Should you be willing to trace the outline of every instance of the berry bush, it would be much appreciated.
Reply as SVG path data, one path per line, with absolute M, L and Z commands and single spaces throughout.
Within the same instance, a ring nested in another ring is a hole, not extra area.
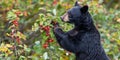
M 64 31 L 66 31 L 70 30 L 73 26 L 73 25 L 66 23 L 62 22 L 59 17 L 74 5 L 75 0 L 11 0 L 7 1 L 5 0 L 1 0 L 0 3 L 0 60 L 74 60 L 75 56 L 71 53 L 61 48 L 56 41 L 53 32 L 53 27 L 51 23 L 53 21 L 55 21 L 59 23 L 62 29 L 64 29 Z M 100 31 L 101 35 L 101 41 L 104 47 L 106 53 L 107 53 L 111 60 L 120 60 L 120 27 L 120 13 L 119 8 L 120 10 L 119 4 L 120 2 L 116 0 L 115 1 L 111 0 L 97 0 L 93 1 L 83 0 L 78 0 L 81 6 L 86 4 L 89 6 L 89 10 L 94 20 L 96 26 L 99 31 Z

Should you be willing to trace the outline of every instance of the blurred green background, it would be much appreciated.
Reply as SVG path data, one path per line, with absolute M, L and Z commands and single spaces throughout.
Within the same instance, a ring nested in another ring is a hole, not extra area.
M 59 22 L 64 31 L 67 31 L 73 28 L 73 25 L 66 23 L 62 22 L 59 17 L 63 14 L 74 5 L 75 0 L 0 0 L 0 60 L 74 60 L 75 58 L 74 54 L 70 53 L 71 52 L 66 51 L 60 47 L 56 41 L 54 36 L 52 32 L 52 25 L 49 23 L 53 20 Z M 101 35 L 101 41 L 105 50 L 105 51 L 110 58 L 112 60 L 120 60 L 120 0 L 78 0 L 80 5 L 82 6 L 84 5 L 88 5 L 89 7 L 89 11 L 91 14 L 94 20 L 94 23 L 99 31 Z

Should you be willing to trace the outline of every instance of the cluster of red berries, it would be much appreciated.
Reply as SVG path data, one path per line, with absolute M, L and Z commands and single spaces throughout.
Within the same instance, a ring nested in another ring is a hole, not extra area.
M 16 19 L 12 21 L 13 25 L 18 26 L 19 24 L 18 23 L 19 17 L 22 13 L 25 17 L 26 16 L 29 14 L 25 11 L 24 12 L 18 11 L 16 11 L 15 13 L 17 17 L 16 18 Z
M 15 26 L 12 26 L 11 29 L 10 37 L 14 40 L 19 44 L 20 44 L 20 40 L 19 36 L 16 36 L 17 30 L 16 31 Z
M 18 27 L 19 23 L 18 24 L 19 17 L 22 12 L 18 11 L 14 13 L 17 15 L 15 16 L 17 16 L 15 20 L 11 21 L 13 22 L 11 23 L 17 27 Z
M 44 44 L 43 43 L 43 48 L 45 48 L 46 49 L 49 45 L 50 42 L 51 44 L 54 40 L 51 38 L 50 33 L 50 26 L 47 25 L 47 26 L 40 25 L 41 30 L 43 30 L 46 34 L 46 35 L 48 38 Z
M 44 32 L 45 30 L 46 36 L 50 36 L 50 26 L 48 26 L 48 25 L 43 27 L 41 24 L 40 27 L 41 27 Z
M 16 36 L 16 31 L 17 33 L 16 27 L 20 26 L 19 25 L 19 22 L 18 22 L 20 18 L 18 17 L 22 14 L 25 16 L 27 16 L 27 12 L 26 11 L 22 12 L 21 11 L 17 11 L 15 12 L 14 12 L 17 17 L 15 18 L 17 19 L 12 20 L 12 24 L 10 36 L 11 35 L 10 37 L 13 39 L 15 39 L 18 44 L 20 44 L 20 37 L 18 36 Z
M 43 48 L 47 49 L 45 48 L 49 47 L 49 43 L 52 43 L 54 41 L 51 37 L 49 40 L 49 37 L 43 45 Z
M 22 12 L 20 11 L 16 11 L 15 13 L 18 18 L 22 13 L 24 16 L 28 16 L 28 15 L 27 11 Z
M 16 36 L 17 31 L 16 28 L 17 27 L 19 26 L 18 20 L 19 22 L 19 14 L 20 16 L 21 12 L 15 12 L 16 16 L 17 16 L 15 20 L 12 21 L 12 25 L 13 24 L 11 28 L 11 34 L 10 32 L 11 36 L 11 37 L 14 41 L 15 39 L 15 43 L 16 41 L 19 45 L 20 44 L 20 40 L 19 36 Z

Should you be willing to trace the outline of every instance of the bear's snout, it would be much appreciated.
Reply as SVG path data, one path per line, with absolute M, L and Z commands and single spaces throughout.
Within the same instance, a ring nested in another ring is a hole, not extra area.
M 69 22 L 69 18 L 68 13 L 66 13 L 60 17 L 62 21 L 67 22 Z

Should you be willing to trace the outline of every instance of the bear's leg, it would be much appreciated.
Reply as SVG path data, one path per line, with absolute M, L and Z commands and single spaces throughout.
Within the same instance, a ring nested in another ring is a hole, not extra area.
M 61 47 L 71 52 L 76 53 L 76 49 L 75 45 L 68 37 L 68 35 L 64 32 L 63 32 L 61 28 L 54 28 L 54 33 L 57 40 L 57 41 Z
M 99 47 L 97 47 L 97 48 L 90 51 L 88 57 L 87 56 L 85 60 L 109 60 L 104 51 L 104 50 Z M 95 54 L 95 52 L 96 52 L 96 53 Z M 100 57 L 100 58 L 99 59 L 99 57 Z

